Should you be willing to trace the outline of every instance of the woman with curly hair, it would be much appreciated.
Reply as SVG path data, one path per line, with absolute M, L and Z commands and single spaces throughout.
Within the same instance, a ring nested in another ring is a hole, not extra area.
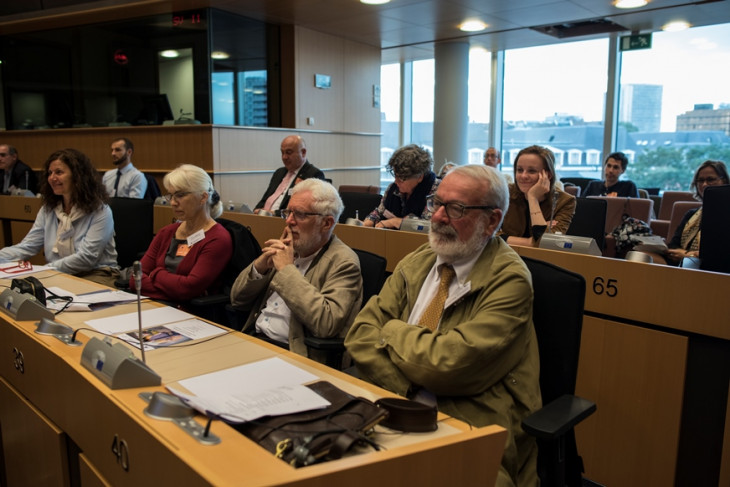
M 87 156 L 76 149 L 64 149 L 55 152 L 49 156 L 44 165 L 45 178 L 42 182 L 40 191 L 43 204 L 30 231 L 19 244 L 0 250 L 0 262 L 27 260 L 43 249 L 48 265 L 60 271 L 110 286 L 119 276 L 114 238 L 114 227 L 112 213 L 108 205 L 108 195 L 100 181 L 98 173 Z
M 432 170 L 433 162 L 431 155 L 427 150 L 415 144 L 410 144 L 397 149 L 392 155 L 388 163 L 388 169 L 394 177 L 395 181 L 388 186 L 379 206 L 364 219 L 364 226 L 383 228 L 399 229 L 403 218 L 410 217 L 430 220 L 431 213 L 426 204 L 428 196 L 434 194 L 438 187 L 440 180 Z
M 223 213 L 223 206 L 208 174 L 202 168 L 184 163 L 166 175 L 163 182 L 167 192 L 164 197 L 169 201 L 177 222 L 166 226 L 157 233 L 141 261 L 142 274 L 141 293 L 149 297 L 166 301 L 181 302 L 203 295 L 209 290 L 220 288 L 220 275 L 230 261 L 233 251 L 232 239 L 229 232 L 214 220 Z M 130 276 L 130 286 L 135 289 L 134 276 Z

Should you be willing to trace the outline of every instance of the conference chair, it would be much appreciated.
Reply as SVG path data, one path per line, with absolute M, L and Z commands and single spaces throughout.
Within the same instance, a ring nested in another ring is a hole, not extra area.
M 151 174 L 143 173 L 146 179 L 147 183 L 147 187 L 146 191 L 144 195 L 144 199 L 152 200 L 153 201 L 162 195 L 161 191 L 156 179 Z
M 114 223 L 114 237 L 118 256 L 117 260 L 121 269 L 132 266 L 133 262 L 140 259 L 151 243 L 153 236 L 153 201 L 147 199 L 114 197 L 110 199 L 109 205 L 113 215 Z
M 560 179 L 564 185 L 568 183 L 572 184 L 581 188 L 581 193 L 585 193 L 586 188 L 590 182 L 596 180 L 595 178 L 575 177 L 561 177 Z
M 344 210 L 338 222 L 343 223 L 349 218 L 354 218 L 357 216 L 361 221 L 380 204 L 382 197 L 379 193 L 351 192 L 339 192 L 344 205 Z
M 598 199 L 606 201 L 607 205 L 605 228 L 605 242 L 603 255 L 606 257 L 616 257 L 616 242 L 611 232 L 622 223 L 623 216 L 626 215 L 640 220 L 648 224 L 650 222 L 651 208 L 653 203 L 650 199 L 636 198 L 629 198 L 598 196 L 589 196 L 588 199 Z
M 353 249 L 358 256 L 360 261 L 361 273 L 363 280 L 363 296 L 361 309 L 371 297 L 379 293 L 385 281 L 387 260 L 382 256 L 366 251 L 358 249 Z M 330 338 L 321 338 L 308 335 L 305 339 L 305 343 L 309 349 L 318 351 L 326 356 L 325 363 L 328 366 L 337 369 L 341 369 L 343 365 L 343 357 L 345 350 L 343 338 L 336 337 Z
M 543 261 L 522 257 L 532 276 L 534 294 L 533 321 L 537 337 L 540 360 L 540 384 L 543 407 L 524 420 L 522 424 L 524 431 L 536 438 L 538 445 L 538 473 L 543 487 L 581 486 L 582 482 L 583 463 L 578 454 L 574 431 L 575 426 L 597 410 L 594 402 L 574 395 L 577 377 L 586 286 L 583 276 Z
M 730 273 L 730 254 L 727 250 L 727 245 L 730 238 L 730 231 L 727 224 L 728 210 L 730 206 L 730 185 L 706 187 L 703 196 L 703 210 L 701 226 L 700 269 L 716 272 Z
M 338 189 L 339 193 L 348 192 L 360 192 L 376 194 L 380 194 L 380 187 L 373 185 L 340 185 Z
M 226 307 L 230 302 L 230 294 L 233 284 L 240 273 L 261 254 L 260 246 L 248 227 L 234 221 L 222 218 L 215 219 L 231 234 L 233 246 L 233 254 L 229 263 L 224 270 L 221 276 L 223 287 L 219 293 L 194 298 L 189 301 L 189 307 L 191 312 L 199 316 L 223 325 L 228 325 Z
M 581 190 L 580 186 L 578 186 L 571 184 L 564 184 L 564 188 L 563 188 L 566 193 L 570 194 L 576 198 L 580 197 Z
M 662 197 L 657 218 L 650 223 L 653 234 L 669 239 L 673 236 L 669 228 L 673 210 L 674 203 L 680 201 L 685 201 L 696 202 L 693 193 L 688 191 L 665 191 Z
M 576 200 L 576 206 L 572 221 L 567 231 L 567 235 L 573 235 L 593 238 L 596 242 L 599 249 L 603 250 L 605 243 L 605 224 L 607 209 L 607 205 L 606 201 L 600 199 L 586 198 L 580 198 Z

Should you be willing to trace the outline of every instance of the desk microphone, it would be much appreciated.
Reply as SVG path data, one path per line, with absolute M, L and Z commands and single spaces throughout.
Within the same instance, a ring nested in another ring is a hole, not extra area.
M 141 303 L 141 284 L 142 274 L 141 265 L 139 261 L 134 261 L 133 266 L 133 276 L 137 293 L 138 322 L 138 336 L 140 347 L 142 362 L 146 364 L 145 352 L 144 348 L 142 330 Z

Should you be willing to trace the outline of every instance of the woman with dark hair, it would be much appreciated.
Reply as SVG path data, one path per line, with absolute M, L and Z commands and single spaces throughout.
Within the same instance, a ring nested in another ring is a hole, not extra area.
M 426 149 L 414 144 L 410 144 L 397 149 L 392 155 L 388 163 L 388 169 L 394 177 L 395 181 L 388 186 L 379 206 L 364 219 L 364 226 L 382 228 L 399 229 L 403 218 L 408 217 L 430 220 L 431 213 L 426 204 L 427 197 L 435 193 L 440 181 L 432 170 L 433 162 L 431 155 Z
M 232 239 L 228 231 L 214 220 L 223 213 L 223 206 L 208 174 L 202 168 L 185 163 L 164 176 L 163 184 L 167 192 L 164 197 L 169 201 L 177 222 L 166 226 L 157 233 L 141 261 L 142 274 L 141 293 L 151 298 L 177 302 L 204 295 L 209 288 L 215 292 L 220 286 L 218 282 L 221 274 L 230 261 L 233 251 Z M 130 278 L 130 286 L 136 290 L 133 274 Z
M 566 233 L 572 220 L 576 204 L 575 198 L 556 187 L 556 175 L 554 167 L 554 154 L 545 147 L 534 145 L 523 149 L 517 155 L 514 166 L 514 183 L 509 185 L 510 197 L 509 208 L 505 216 L 499 235 L 511 245 L 538 246 L 540 239 L 546 230 L 555 233 Z
M 665 255 L 668 261 L 675 264 L 686 258 L 695 258 L 699 256 L 700 240 L 701 234 L 700 229 L 702 217 L 702 207 L 688 210 L 677 227 L 673 237 L 668 245 L 669 249 Z M 730 183 L 728 172 L 723 161 L 706 160 L 696 170 L 690 187 L 695 193 L 694 198 L 702 202 L 706 186 L 725 185 Z
M 19 244 L 0 250 L 0 262 L 27 260 L 43 249 L 48 265 L 60 271 L 111 286 L 119 276 L 114 238 L 114 227 L 112 214 L 108 204 L 108 194 L 100 182 L 98 173 L 86 155 L 74 149 L 64 149 L 55 152 L 49 156 L 44 165 L 45 180 L 41 184 L 40 192 L 43 204 L 30 231 Z

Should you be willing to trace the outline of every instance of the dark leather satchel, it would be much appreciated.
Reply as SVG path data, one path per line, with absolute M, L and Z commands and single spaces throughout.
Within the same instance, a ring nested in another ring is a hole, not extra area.
M 29 277 L 12 279 L 11 284 L 11 289 L 19 293 L 25 293 L 34 296 L 44 307 L 46 304 L 46 298 L 45 289 L 42 283 L 36 278 L 32 276 L 27 276 Z
M 358 442 L 368 444 L 378 449 L 377 445 L 366 436 L 373 427 L 388 416 L 388 412 L 366 399 L 350 395 L 326 381 L 321 381 L 307 386 L 332 403 L 327 408 L 280 416 L 268 417 L 242 424 L 233 426 L 249 438 L 295 467 L 310 465 L 325 460 L 339 458 Z

